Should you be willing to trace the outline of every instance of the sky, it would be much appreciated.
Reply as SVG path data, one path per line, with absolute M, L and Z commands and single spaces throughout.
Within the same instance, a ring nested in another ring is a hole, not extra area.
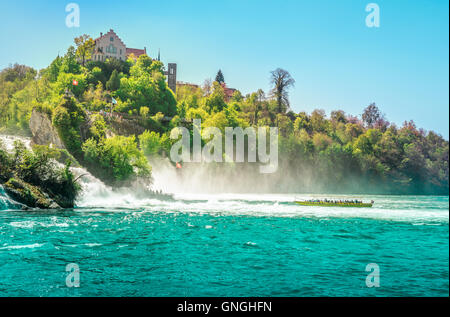
M 239 89 L 244 95 L 262 88 L 267 93 L 270 89 L 270 71 L 280 67 L 290 72 L 296 83 L 290 92 L 291 108 L 296 112 L 324 109 L 328 115 L 333 110 L 340 109 L 352 115 L 360 115 L 366 106 L 374 101 L 388 119 L 400 126 L 406 120 L 414 120 L 419 128 L 436 131 L 448 139 L 449 134 L 449 3 L 445 0 L 309 0 L 217 0 L 71 1 L 0 0 L 0 69 L 15 63 L 24 64 L 40 69 L 46 67 L 58 54 L 63 55 L 75 37 L 86 33 L 95 38 L 112 28 L 129 48 L 146 48 L 150 57 L 156 57 L 160 48 L 162 62 L 177 62 L 177 80 L 201 84 L 208 78 L 214 78 L 218 69 L 222 70 L 228 86 Z M 66 27 L 66 4 L 77 3 L 80 9 L 80 27 Z M 366 24 L 366 6 L 373 1 L 379 6 L 379 27 L 369 28 Z

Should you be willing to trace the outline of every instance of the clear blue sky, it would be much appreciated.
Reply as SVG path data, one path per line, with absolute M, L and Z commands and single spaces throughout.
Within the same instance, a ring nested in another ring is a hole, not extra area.
M 246 94 L 260 88 L 269 91 L 269 72 L 278 67 L 288 70 L 297 82 L 290 95 L 293 111 L 309 111 L 320 107 L 329 114 L 331 110 L 341 109 L 354 115 L 360 115 L 364 107 L 375 101 L 389 120 L 400 125 L 405 120 L 414 120 L 419 127 L 439 132 L 448 139 L 449 129 L 449 5 L 447 0 L 340 0 L 309 0 L 229 0 L 113 1 L 48 1 L 0 0 L 0 69 L 16 62 L 39 68 L 46 67 L 58 53 L 63 55 L 75 36 L 85 33 L 96 36 L 113 28 L 128 46 L 136 48 L 147 47 L 150 56 L 155 57 L 160 47 L 163 62 L 178 62 L 178 80 L 202 84 L 205 78 L 213 78 L 219 68 L 223 71 L 227 84 Z M 65 6 L 71 2 L 79 3 L 81 16 L 79 28 L 67 28 Z M 380 28 L 369 28 L 365 26 L 366 4 L 376 2 L 380 8 Z

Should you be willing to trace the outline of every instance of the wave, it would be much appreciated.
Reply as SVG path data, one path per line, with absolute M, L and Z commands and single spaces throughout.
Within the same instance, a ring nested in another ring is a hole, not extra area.
M 7 195 L 2 185 L 0 185 L 0 211 L 5 210 L 19 210 L 23 209 L 24 205 L 14 200 Z
M 19 249 L 30 248 L 32 249 L 41 247 L 45 244 L 35 243 L 34 244 L 24 245 L 18 245 L 8 246 L 0 247 L 0 250 L 10 250 Z

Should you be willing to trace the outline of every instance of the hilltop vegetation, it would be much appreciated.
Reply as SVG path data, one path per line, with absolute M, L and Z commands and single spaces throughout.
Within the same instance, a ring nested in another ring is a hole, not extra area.
M 48 114 L 68 150 L 78 161 L 96 175 L 109 183 L 119 185 L 141 178 L 151 179 L 151 167 L 147 160 L 147 156 L 167 156 L 174 141 L 169 138 L 171 129 L 199 117 L 202 121 L 202 127 L 217 127 L 223 131 L 225 127 L 275 126 L 279 127 L 279 152 L 280 164 L 276 186 L 278 190 L 391 193 L 448 194 L 448 141 L 432 131 L 427 132 L 419 128 L 411 121 L 407 121 L 400 127 L 388 122 L 375 104 L 367 106 L 360 117 L 349 115 L 340 110 L 332 111 L 329 117 L 323 110 L 296 113 L 290 110 L 288 92 L 295 82 L 286 71 L 278 69 L 272 73 L 273 90 L 267 93 L 260 90 L 243 96 L 238 90 L 230 99 L 226 95 L 222 84 L 225 80 L 222 71 L 216 76 L 220 82 L 207 82 L 200 88 L 185 86 L 179 88 L 176 95 L 169 89 L 165 80 L 163 64 L 144 55 L 124 61 L 109 59 L 104 62 L 79 60 L 80 48 L 70 47 L 64 56 L 56 58 L 47 68 L 40 71 L 21 65 L 15 65 L 0 71 L 0 126 L 10 131 L 29 133 L 28 124 L 33 107 Z M 119 135 L 112 125 L 127 117 L 146 132 L 132 135 Z M 288 181 L 289 186 L 283 186 L 283 180 Z

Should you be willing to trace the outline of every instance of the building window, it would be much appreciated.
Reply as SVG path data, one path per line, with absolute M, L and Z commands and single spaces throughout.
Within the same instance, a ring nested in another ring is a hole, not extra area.
M 110 41 L 113 42 L 114 40 L 114 38 L 112 37 L 110 37 Z
M 173 75 L 174 71 L 174 69 L 172 67 L 170 70 L 170 74 Z
M 107 47 L 106 50 L 107 53 L 111 53 L 116 54 L 117 52 L 117 48 L 111 44 L 109 44 L 111 45 Z

